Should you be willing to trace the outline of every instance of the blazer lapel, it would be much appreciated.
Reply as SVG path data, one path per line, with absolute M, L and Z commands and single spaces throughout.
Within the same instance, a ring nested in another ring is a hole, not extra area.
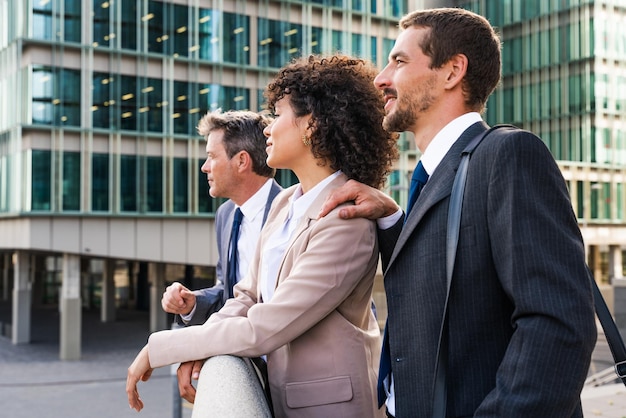
M 481 121 L 472 125 L 463 132 L 459 138 L 452 146 L 430 177 L 420 194 L 402 229 L 395 246 L 387 268 L 392 265 L 398 254 L 404 246 L 424 215 L 437 203 L 450 195 L 456 172 L 460 163 L 461 153 L 474 137 L 488 129 L 487 125 Z
M 281 260 L 281 264 L 277 272 L 276 286 L 278 286 L 280 280 L 282 268 L 283 268 L 286 254 L 288 253 L 293 244 L 300 235 L 309 228 L 311 224 L 317 221 L 319 211 L 331 191 L 341 186 L 347 182 L 347 177 L 342 173 L 324 188 L 313 201 L 302 217 L 287 246 Z M 281 217 L 281 219 L 285 219 L 287 215 L 285 217 Z M 283 222 L 279 223 L 282 227 Z

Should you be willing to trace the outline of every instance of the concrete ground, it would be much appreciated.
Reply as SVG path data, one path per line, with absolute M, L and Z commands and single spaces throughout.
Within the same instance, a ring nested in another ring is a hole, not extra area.
M 32 321 L 32 344 L 12 345 L 10 338 L 0 336 L 0 416 L 10 418 L 34 417 L 55 418 L 82 418 L 86 417 L 111 418 L 133 417 L 146 418 L 185 418 L 191 416 L 191 405 L 174 395 L 175 383 L 171 368 L 157 369 L 150 380 L 139 384 L 139 391 L 146 407 L 139 414 L 128 407 L 125 389 L 127 368 L 146 341 L 149 334 L 149 318 L 147 312 L 118 310 L 116 323 L 100 323 L 98 312 L 84 312 L 82 328 L 82 357 L 80 361 L 59 361 L 59 314 L 56 308 L 34 309 Z M 8 312 L 0 310 L 0 321 L 6 321 Z M 180 402 L 178 409 L 174 409 L 175 402 Z
M 128 408 L 125 390 L 126 370 L 149 336 L 149 313 L 129 310 L 118 310 L 116 322 L 110 323 L 100 323 L 98 312 L 84 312 L 82 328 L 82 359 L 78 361 L 59 361 L 59 314 L 56 308 L 43 308 L 32 311 L 32 344 L 12 345 L 10 338 L 0 336 L 0 417 L 15 418 L 37 417 L 54 418 L 119 418 L 128 417 L 151 418 L 191 418 L 191 405 L 184 401 L 175 406 L 180 400 L 175 393 L 176 383 L 170 368 L 157 369 L 150 380 L 139 384 L 139 390 L 146 406 L 140 414 Z M 586 386 L 581 396 L 586 417 L 626 417 L 626 387 L 614 379 L 609 383 L 598 387 Z M 600 331 L 589 374 L 594 375 L 612 366 L 611 355 L 603 335 Z M 6 325 L 11 313 L 8 306 L 0 304 L 0 322 Z

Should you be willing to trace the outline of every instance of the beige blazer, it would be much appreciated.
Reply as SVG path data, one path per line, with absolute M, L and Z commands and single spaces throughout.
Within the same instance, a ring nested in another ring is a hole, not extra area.
M 330 183 L 312 204 L 300 222 L 281 262 L 276 288 L 271 302 L 262 304 L 259 277 L 264 267 L 260 256 L 263 245 L 284 222 L 289 210 L 289 200 L 297 186 L 285 190 L 276 197 L 261 236 L 250 273 L 235 288 L 235 298 L 230 300 L 203 325 L 153 333 L 149 340 L 149 355 L 151 367 L 156 367 L 223 354 L 251 357 L 267 355 L 269 380 L 276 417 L 347 417 L 364 418 L 382 416 L 376 405 L 376 386 L 381 343 L 379 329 L 371 309 L 372 288 L 378 261 L 378 248 L 375 222 L 364 219 L 341 220 L 336 209 L 322 219 L 316 219 L 319 209 L 330 192 L 348 181 L 343 174 Z

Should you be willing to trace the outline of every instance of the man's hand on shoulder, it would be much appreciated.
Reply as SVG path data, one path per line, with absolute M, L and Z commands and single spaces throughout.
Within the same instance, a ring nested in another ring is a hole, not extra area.
M 379 190 L 353 180 L 349 180 L 346 184 L 332 192 L 323 204 L 318 216 L 322 218 L 339 205 L 346 202 L 353 201 L 354 205 L 342 207 L 339 212 L 339 216 L 344 219 L 359 218 L 365 218 L 373 220 L 386 217 L 395 213 L 400 209 L 396 202 L 389 196 L 383 192 Z
M 161 304 L 164 311 L 170 313 L 182 315 L 188 315 L 194 307 L 196 303 L 196 298 L 194 293 L 178 282 L 176 282 L 167 287 L 162 297 Z

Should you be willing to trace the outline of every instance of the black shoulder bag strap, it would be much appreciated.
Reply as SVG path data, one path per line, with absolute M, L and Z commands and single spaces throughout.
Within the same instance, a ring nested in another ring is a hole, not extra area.
M 440 330 L 433 398 L 433 418 L 446 418 L 447 392 L 446 379 L 448 354 L 447 329 L 447 314 L 451 285 L 459 234 L 462 206 L 468 166 L 471 155 L 482 139 L 495 129 L 502 127 L 515 127 L 512 125 L 498 125 L 493 127 L 472 139 L 461 154 L 461 161 L 453 185 L 450 199 L 447 226 L 446 266 L 447 288 L 442 321 Z M 617 328 L 594 279 L 590 273 L 593 289 L 596 312 L 604 330 L 611 351 L 615 362 L 615 369 L 617 374 L 626 386 L 626 348 Z

